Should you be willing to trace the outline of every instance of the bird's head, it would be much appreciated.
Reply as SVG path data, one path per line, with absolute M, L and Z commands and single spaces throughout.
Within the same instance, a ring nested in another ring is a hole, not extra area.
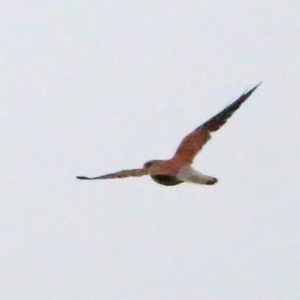
M 143 169 L 147 171 L 149 175 L 155 174 L 159 174 L 161 172 L 162 166 L 162 160 L 151 160 L 153 161 L 149 161 L 144 164 Z

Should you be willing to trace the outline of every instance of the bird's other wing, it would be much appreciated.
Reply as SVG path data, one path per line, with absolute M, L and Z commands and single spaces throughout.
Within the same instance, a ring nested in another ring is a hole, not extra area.
M 211 137 L 210 132 L 217 131 L 220 127 L 226 123 L 226 122 L 232 115 L 241 105 L 244 101 L 245 102 L 261 83 L 257 85 L 249 91 L 245 93 L 219 113 L 197 128 L 183 139 L 176 151 L 173 159 L 181 162 L 191 164 L 194 158 Z
M 94 177 L 79 176 L 75 177 L 78 179 L 85 180 L 107 179 L 121 178 L 132 177 L 139 177 L 149 174 L 143 169 L 133 169 L 131 170 L 124 170 L 117 172 L 100 176 Z

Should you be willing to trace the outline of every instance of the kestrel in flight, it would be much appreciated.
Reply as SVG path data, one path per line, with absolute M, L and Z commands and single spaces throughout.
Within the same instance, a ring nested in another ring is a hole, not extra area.
M 132 177 L 140 177 L 146 175 L 150 175 L 153 180 L 158 183 L 163 185 L 170 186 L 176 185 L 185 182 L 208 185 L 212 185 L 218 182 L 216 178 L 205 175 L 192 168 L 193 159 L 202 148 L 211 138 L 211 132 L 217 131 L 250 96 L 261 83 L 242 95 L 235 101 L 220 112 L 197 128 L 183 139 L 172 158 L 167 160 L 152 160 L 145 163 L 142 169 L 123 170 L 115 173 L 94 177 L 79 176 L 76 178 L 85 180 L 106 179 Z

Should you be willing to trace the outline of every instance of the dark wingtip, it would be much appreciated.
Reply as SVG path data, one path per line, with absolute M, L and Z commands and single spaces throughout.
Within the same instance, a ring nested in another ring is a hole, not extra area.
M 259 87 L 262 83 L 263 81 L 259 82 L 254 88 L 255 89 Z
M 89 180 L 89 178 L 84 176 L 78 176 L 75 178 L 79 179 L 84 180 Z
M 262 81 L 260 82 L 254 87 L 245 94 L 250 96 L 262 83 Z

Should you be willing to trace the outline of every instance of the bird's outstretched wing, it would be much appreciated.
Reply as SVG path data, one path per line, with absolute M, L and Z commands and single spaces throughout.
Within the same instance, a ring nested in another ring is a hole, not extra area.
M 245 93 L 239 98 L 234 102 L 219 113 L 197 128 L 183 139 L 181 143 L 177 149 L 173 159 L 181 162 L 191 164 L 194 158 L 197 154 L 211 137 L 210 132 L 217 131 L 220 127 L 226 123 L 227 119 L 229 119 L 236 110 L 240 107 L 242 103 L 246 101 L 255 90 L 261 83 L 257 85 L 249 91 Z
M 149 174 L 143 169 L 134 169 L 130 170 L 124 170 L 117 172 L 109 174 L 96 177 L 77 176 L 76 179 L 87 180 L 106 179 L 120 178 L 131 177 L 139 177 Z

